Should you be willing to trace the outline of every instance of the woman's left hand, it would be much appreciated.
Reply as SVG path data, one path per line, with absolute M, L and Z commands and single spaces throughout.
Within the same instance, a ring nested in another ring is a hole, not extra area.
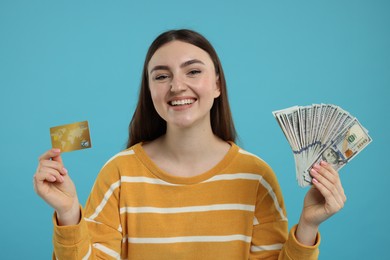
M 324 161 L 323 161 L 318 165 L 317 163 L 310 172 L 313 179 L 312 181 L 313 185 L 305 196 L 303 209 L 296 233 L 297 239 L 304 244 L 313 244 L 315 239 L 319 225 L 333 215 L 343 208 L 346 201 L 346 197 L 337 171 L 332 168 L 332 166 Z

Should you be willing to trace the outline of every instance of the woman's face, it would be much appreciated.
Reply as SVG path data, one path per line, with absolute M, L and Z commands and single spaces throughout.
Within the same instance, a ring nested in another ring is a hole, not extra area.
M 151 95 L 155 109 L 158 113 L 167 123 L 168 128 L 173 126 L 182 128 L 196 125 L 204 127 L 209 127 L 210 123 L 210 110 L 214 101 L 220 94 L 219 83 L 212 60 L 207 52 L 191 44 L 179 41 L 172 41 L 159 48 L 154 54 L 149 62 L 148 67 L 149 84 Z

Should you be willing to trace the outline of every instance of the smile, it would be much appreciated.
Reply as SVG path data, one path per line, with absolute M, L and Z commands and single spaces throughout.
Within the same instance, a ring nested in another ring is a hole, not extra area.
M 181 100 L 174 100 L 169 102 L 170 105 L 174 106 L 178 106 L 189 105 L 195 102 L 195 99 L 183 99 Z

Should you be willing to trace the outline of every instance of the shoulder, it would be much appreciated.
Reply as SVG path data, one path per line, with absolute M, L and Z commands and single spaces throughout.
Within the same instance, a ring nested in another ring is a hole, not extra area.
M 240 163 L 241 168 L 242 167 L 249 168 L 253 168 L 253 170 L 256 170 L 264 172 L 272 171 L 272 169 L 268 163 L 260 157 L 259 156 L 240 147 L 236 145 L 237 147 L 237 160 L 242 163 Z
M 274 185 L 278 185 L 277 177 L 272 168 L 267 162 L 257 155 L 242 148 L 237 146 L 237 153 L 236 158 L 232 164 L 233 167 L 235 167 L 235 171 L 238 172 L 249 173 L 257 175 L 262 182 L 266 182 L 273 186 Z
M 103 166 L 102 168 L 105 168 L 106 166 L 110 166 L 115 164 L 118 165 L 122 164 L 135 155 L 135 150 L 134 148 L 138 145 L 135 145 L 114 155 L 109 159 L 106 162 Z
M 108 187 L 113 187 L 112 189 L 120 185 L 123 176 L 130 175 L 133 173 L 137 173 L 141 167 L 136 155 L 136 151 L 139 144 L 135 145 L 117 153 L 107 160 L 101 168 L 96 178 L 93 188 L 98 187 L 102 190 Z
M 119 176 L 124 169 L 128 169 L 135 165 L 138 160 L 136 158 L 136 152 L 138 144 L 135 145 L 117 153 L 107 160 L 101 168 L 99 175 L 102 177 L 103 176 L 109 176 L 113 177 L 113 175 L 119 175 L 116 177 L 120 177 Z

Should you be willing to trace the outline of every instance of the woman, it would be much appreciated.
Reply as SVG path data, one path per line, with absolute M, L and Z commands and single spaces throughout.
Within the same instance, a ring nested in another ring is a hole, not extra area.
M 59 150 L 53 149 L 42 155 L 34 179 L 35 190 L 45 201 L 55 209 L 54 224 L 54 255 L 59 259 L 112 259 L 317 259 L 319 242 L 318 225 L 343 207 L 345 196 L 337 172 L 324 161 L 312 169 L 313 185 L 306 196 L 300 221 L 289 233 L 282 195 L 275 176 L 270 167 L 259 158 L 239 148 L 234 142 L 236 135 L 229 107 L 223 70 L 215 50 L 203 36 L 191 30 L 172 30 L 162 34 L 151 44 L 145 60 L 138 104 L 129 128 L 128 149 L 114 156 L 103 166 L 84 209 L 79 206 L 76 190 L 63 164 Z

